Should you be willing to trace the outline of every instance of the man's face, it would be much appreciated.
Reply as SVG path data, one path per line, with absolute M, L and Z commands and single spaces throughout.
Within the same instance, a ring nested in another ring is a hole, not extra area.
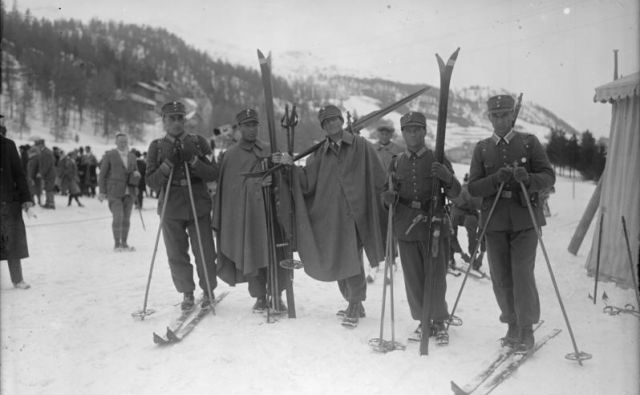
M 500 136 L 504 136 L 511 130 L 513 123 L 514 118 L 514 114 L 513 110 L 509 110 L 505 111 L 489 112 L 488 117 L 492 124 L 495 132 L 497 134 Z
M 408 148 L 414 150 L 421 148 L 425 144 L 426 128 L 421 126 L 415 125 L 409 125 L 402 128 L 402 134 L 406 144 Z
M 326 133 L 328 135 L 332 135 L 341 132 L 344 121 L 339 117 L 332 117 L 322 122 L 322 128 Z
M 387 129 L 383 129 L 378 131 L 379 138 L 379 142 L 384 145 L 388 144 L 391 140 L 393 133 Z
M 121 135 L 121 136 L 116 137 L 116 148 L 117 146 L 118 150 L 123 151 L 127 148 L 128 144 L 128 140 L 127 136 L 125 136 Z
M 258 122 L 253 121 L 249 122 L 246 122 L 239 125 L 239 128 L 242 140 L 249 142 L 255 142 L 257 138 L 258 130 Z
M 184 131 L 185 119 L 184 114 L 167 114 L 163 116 L 163 126 L 166 133 L 172 136 L 180 136 Z

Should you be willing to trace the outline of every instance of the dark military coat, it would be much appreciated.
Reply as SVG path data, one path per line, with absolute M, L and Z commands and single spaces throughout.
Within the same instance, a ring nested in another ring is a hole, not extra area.
M 210 214 L 212 206 L 206 183 L 218 179 L 218 168 L 216 164 L 211 162 L 207 157 L 211 152 L 210 145 L 203 136 L 185 133 L 178 138 L 193 140 L 196 146 L 198 159 L 193 166 L 188 165 L 196 208 L 197 216 L 200 217 L 206 214 Z M 160 167 L 164 160 L 172 155 L 176 138 L 166 134 L 163 138 L 152 141 L 148 149 L 146 182 L 152 189 L 160 191 L 158 207 L 158 214 L 160 214 L 163 205 L 169 174 L 164 174 Z M 173 171 L 173 177 L 165 214 L 166 218 L 193 220 L 185 169 L 183 164 L 175 164 Z
M 495 134 L 491 137 L 480 141 L 475 147 L 470 168 L 469 185 L 469 191 L 472 196 L 479 196 L 483 198 L 482 209 L 483 222 L 487 218 L 488 212 L 495 198 L 499 184 L 494 174 L 502 167 L 516 164 L 525 168 L 530 176 L 530 182 L 527 188 L 528 193 L 533 197 L 536 220 L 540 227 L 546 224 L 542 209 L 539 205 L 535 204 L 535 197 L 537 192 L 550 187 L 555 183 L 555 174 L 543 147 L 534 135 L 516 132 L 512 130 L 505 137 L 503 141 Z M 517 231 L 532 228 L 533 224 L 519 184 L 513 178 L 504 188 L 486 231 Z
M 28 258 L 28 251 L 25 228 L 21 211 L 23 203 L 32 201 L 21 161 L 15 143 L 10 139 L 0 136 L 0 260 Z
M 427 223 L 423 221 L 414 226 L 407 236 L 405 233 L 416 216 L 420 214 L 430 214 L 430 200 L 434 180 L 431 174 L 431 166 L 435 159 L 433 151 L 424 147 L 415 154 L 407 151 L 397 156 L 391 164 L 389 169 L 393 174 L 394 188 L 398 193 L 398 201 L 394 218 L 394 232 L 398 240 L 409 241 L 427 240 Z M 460 184 L 454 175 L 451 185 L 443 185 L 447 196 L 451 198 L 457 197 L 461 188 Z M 452 165 L 445 157 L 444 164 L 453 173 Z M 447 230 L 441 234 L 448 235 Z

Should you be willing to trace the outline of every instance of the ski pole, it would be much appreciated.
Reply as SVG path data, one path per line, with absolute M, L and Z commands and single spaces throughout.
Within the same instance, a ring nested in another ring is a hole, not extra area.
M 159 239 L 162 228 L 164 218 L 170 191 L 171 184 L 173 177 L 174 171 L 172 167 L 169 175 L 165 190 L 166 191 L 162 205 L 159 224 L 155 240 L 154 249 L 152 255 L 150 267 L 146 287 L 144 300 L 143 307 L 141 311 L 132 313 L 132 316 L 140 318 L 140 320 L 144 320 L 145 316 L 153 313 L 153 311 L 147 313 L 147 307 L 148 297 L 153 270 L 154 265 L 158 247 Z
M 535 229 L 538 240 L 544 256 L 559 304 L 574 348 L 574 353 L 566 354 L 565 359 L 576 360 L 582 367 L 582 360 L 590 359 L 592 356 L 587 353 L 579 351 L 563 302 L 559 290 L 550 262 L 545 246 L 543 242 L 540 227 L 539 229 L 526 187 L 521 180 L 519 183 L 524 196 L 531 219 Z
M 141 199 L 138 199 L 138 204 L 139 202 L 138 209 L 138 210 L 142 226 L 144 231 L 146 231 L 146 228 L 144 220 L 142 214 L 142 210 Z
M 598 240 L 596 260 L 596 271 L 594 277 L 595 281 L 594 282 L 594 287 L 593 302 L 595 306 L 597 299 L 597 289 L 600 267 L 601 246 L 602 236 L 602 230 L 604 218 L 604 210 L 602 210 L 600 218 L 599 228 L 598 235 Z
M 187 182 L 190 203 L 195 224 L 197 241 L 201 258 L 201 262 L 203 269 L 205 277 L 207 288 L 207 294 L 209 298 L 212 313 L 216 314 L 215 313 L 215 309 L 213 309 L 213 305 L 214 301 L 207 267 L 207 263 L 205 258 L 201 235 L 199 227 L 199 223 L 196 209 L 195 204 L 192 186 L 189 169 L 187 163 L 183 161 L 183 165 L 185 170 L 185 175 Z
M 637 277 L 634 271 L 633 264 L 631 249 L 628 236 L 625 217 L 621 215 L 622 226 L 623 224 L 623 230 L 625 238 L 627 251 L 628 255 L 631 274 L 632 279 L 635 291 L 638 304 L 640 311 L 640 292 L 638 289 Z
M 389 208 L 387 220 L 386 243 L 385 248 L 385 262 L 383 280 L 383 293 L 380 323 L 380 333 L 379 338 L 370 339 L 369 343 L 375 351 L 382 352 L 392 351 L 397 349 L 404 350 L 405 346 L 395 341 L 395 326 L 394 309 L 393 286 L 394 278 L 393 274 L 394 254 L 393 220 L 395 212 L 395 204 L 391 204 Z M 391 321 L 391 332 L 392 334 L 390 343 L 384 340 L 384 325 L 387 291 L 387 285 L 386 287 L 387 276 L 389 276 L 390 310 Z M 389 173 L 388 183 L 389 191 L 393 191 L 393 176 Z
M 480 234 L 478 238 L 478 241 L 475 246 L 468 266 L 465 271 L 465 275 L 464 276 L 452 310 L 450 316 L 453 317 L 460 299 L 463 290 L 469 275 L 469 273 L 475 262 L 477 258 L 478 249 L 479 249 L 481 245 L 481 241 L 485 235 L 489 222 L 492 216 L 505 184 L 503 181 L 499 185 L 498 190 L 488 213 L 486 220 L 485 220 Z M 451 318 L 447 322 L 447 331 L 451 323 Z

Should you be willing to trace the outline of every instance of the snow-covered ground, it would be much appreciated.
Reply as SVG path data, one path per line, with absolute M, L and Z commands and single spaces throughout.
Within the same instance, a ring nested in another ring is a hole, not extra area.
M 138 212 L 133 214 L 130 242 L 137 250 L 131 253 L 113 253 L 108 207 L 94 199 L 82 198 L 86 208 L 66 207 L 66 197 L 57 197 L 57 211 L 36 210 L 37 219 L 25 219 L 31 256 L 23 261 L 25 280 L 33 286 L 27 291 L 12 288 L 6 263 L 0 269 L 1 325 L 1 394 L 450 394 L 450 379 L 463 384 L 481 369 L 483 361 L 499 347 L 498 339 L 506 330 L 498 321 L 498 309 L 488 280 L 468 279 L 457 313 L 464 321 L 464 325 L 450 329 L 451 343 L 445 347 L 431 346 L 429 356 L 419 356 L 417 343 L 408 344 L 406 350 L 380 354 L 371 351 L 367 340 L 378 336 L 382 295 L 381 276 L 369 287 L 365 305 L 367 316 L 355 330 L 342 328 L 334 313 L 345 306 L 335 283 L 316 282 L 297 270 L 295 288 L 297 319 L 282 318 L 278 323 L 266 324 L 264 315 L 251 313 L 252 301 L 244 284 L 231 288 L 221 282 L 216 292 L 227 290 L 231 292 L 217 308 L 217 316 L 207 317 L 183 343 L 161 348 L 152 343 L 152 331 L 161 332 L 178 312 L 181 296 L 173 289 L 161 240 L 150 289 L 150 307 L 157 311 L 143 321 L 133 320 L 131 313 L 141 308 L 158 224 L 154 199 L 147 199 L 142 213 L 147 231 L 143 230 Z M 537 333 L 541 335 L 556 327 L 563 330 L 494 392 L 500 394 L 639 394 L 640 388 L 639 320 L 630 315 L 609 316 L 603 313 L 601 300 L 595 306 L 587 295 L 593 291 L 593 279 L 586 275 L 584 264 L 592 230 L 587 235 L 578 256 L 572 256 L 565 249 L 595 185 L 577 182 L 573 199 L 571 181 L 560 177 L 550 201 L 552 216 L 544 230 L 544 239 L 579 349 L 594 356 L 582 366 L 565 358 L 573 349 L 542 253 L 539 248 L 536 272 L 545 323 Z M 400 268 L 395 275 L 396 338 L 403 343 L 416 326 L 409 314 Z M 612 304 L 636 303 L 633 290 L 623 290 L 610 283 L 599 284 L 599 293 L 606 291 Z M 462 280 L 448 275 L 448 302 L 452 305 Z M 465 174 L 466 166 L 456 165 L 456 174 Z M 465 244 L 463 228 L 459 240 Z M 389 326 L 384 336 L 390 338 Z

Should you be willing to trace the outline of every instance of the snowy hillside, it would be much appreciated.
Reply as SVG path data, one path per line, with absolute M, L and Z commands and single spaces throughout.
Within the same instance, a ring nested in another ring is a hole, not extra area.
M 130 242 L 137 250 L 131 253 L 113 253 L 108 205 L 85 197 L 86 208 L 66 207 L 64 197 L 57 197 L 57 211 L 36 210 L 37 219 L 25 219 L 31 256 L 23 261 L 25 280 L 33 286 L 27 291 L 12 288 L 5 263 L 0 269 L 1 343 L 2 376 L 0 384 L 2 394 L 350 394 L 449 394 L 451 379 L 463 384 L 480 370 L 484 362 L 499 346 L 498 340 L 507 328 L 498 322 L 498 311 L 489 280 L 468 280 L 457 313 L 465 324 L 450 329 L 451 343 L 446 347 L 430 346 L 430 356 L 419 357 L 416 343 L 407 344 L 407 349 L 380 355 L 370 350 L 368 340 L 379 335 L 382 288 L 381 275 L 368 289 L 365 305 L 367 315 L 355 330 L 342 328 L 334 313 L 345 306 L 335 283 L 316 282 L 297 270 L 295 284 L 297 319 L 284 319 L 267 325 L 263 315 L 251 313 L 252 301 L 244 284 L 231 288 L 221 282 L 216 292 L 231 291 L 212 316 L 207 318 L 182 343 L 161 349 L 152 343 L 152 331 L 161 332 L 177 313 L 181 299 L 171 283 L 164 246 L 160 243 L 151 284 L 149 304 L 157 312 L 142 322 L 134 320 L 129 314 L 141 308 L 158 224 L 154 199 L 145 200 L 143 231 L 138 212 L 133 215 Z M 594 356 L 582 366 L 563 357 L 574 350 L 553 289 L 542 253 L 538 250 L 536 272 L 544 322 L 540 335 L 559 327 L 563 331 L 493 392 L 497 394 L 573 394 L 590 395 L 603 394 L 632 395 L 640 392 L 640 320 L 628 314 L 612 316 L 603 313 L 601 300 L 595 306 L 587 296 L 593 289 L 593 278 L 587 277 L 584 264 L 589 246 L 584 244 L 576 257 L 565 250 L 595 185 L 577 182 L 572 199 L 572 181 L 560 177 L 549 203 L 553 214 L 544 230 L 544 239 L 579 349 Z M 395 274 L 395 338 L 403 343 L 417 325 L 410 317 L 400 267 Z M 619 306 L 635 302 L 634 293 L 609 283 L 598 286 L 609 295 L 609 302 Z M 461 278 L 448 276 L 447 298 L 451 308 L 459 287 Z M 465 165 L 455 165 L 457 175 L 468 171 Z M 466 238 L 461 228 L 460 240 L 464 247 Z M 390 338 L 390 327 L 385 328 L 385 338 Z M 592 240 L 592 228 L 584 239 Z

